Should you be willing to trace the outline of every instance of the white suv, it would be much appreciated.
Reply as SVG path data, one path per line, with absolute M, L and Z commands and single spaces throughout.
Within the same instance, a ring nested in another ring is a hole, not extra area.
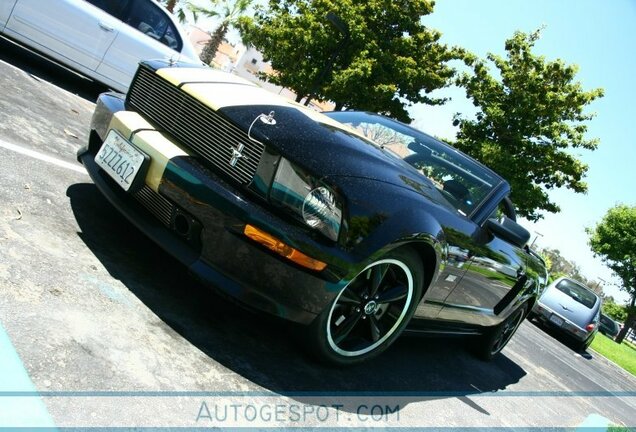
M 200 63 L 194 49 L 184 32 L 171 14 L 153 0 L 0 0 L 0 33 L 40 52 L 118 91 L 126 92 L 140 61 L 150 59 L 170 59 Z

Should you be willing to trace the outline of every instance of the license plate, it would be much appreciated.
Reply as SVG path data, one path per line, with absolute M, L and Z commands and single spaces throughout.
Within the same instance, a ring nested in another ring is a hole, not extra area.
M 148 157 L 118 133 L 112 129 L 108 134 L 102 146 L 98 152 L 95 158 L 96 163 L 126 191 L 130 189 Z
M 549 319 L 552 323 L 558 326 L 562 326 L 564 322 L 564 320 L 558 316 L 554 315 L 551 315 Z

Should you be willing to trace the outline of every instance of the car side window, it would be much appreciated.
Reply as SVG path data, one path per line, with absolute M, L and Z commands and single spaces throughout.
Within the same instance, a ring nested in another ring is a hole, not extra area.
M 180 51 L 182 43 L 178 35 L 178 31 L 172 22 L 160 8 L 147 0 L 135 0 L 131 5 L 126 18 L 124 22 L 137 30 L 154 39 L 175 50 Z
M 87 2 L 93 5 L 116 18 L 123 21 L 125 14 L 125 12 L 131 0 L 87 0 Z

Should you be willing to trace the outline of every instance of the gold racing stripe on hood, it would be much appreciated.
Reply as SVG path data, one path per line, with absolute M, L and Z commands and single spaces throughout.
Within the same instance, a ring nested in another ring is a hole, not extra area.
M 187 156 L 187 153 L 177 145 L 162 134 L 154 129 L 152 125 L 135 112 L 125 111 L 121 111 L 114 114 L 109 125 L 109 129 L 115 129 L 129 140 L 133 131 L 144 129 L 135 134 L 132 141 L 138 148 L 150 156 L 150 164 L 145 181 L 150 188 L 157 192 L 167 165 L 172 158 L 179 156 Z
M 209 68 L 163 68 L 156 70 L 157 74 L 176 86 L 186 83 L 181 89 L 215 111 L 225 107 L 247 105 L 262 105 L 275 106 L 293 107 L 312 120 L 356 135 L 364 140 L 369 141 L 360 131 L 336 121 L 319 112 L 270 92 L 245 79 L 232 74 Z
M 256 84 L 238 76 L 210 68 L 161 68 L 156 71 L 157 74 L 173 84 L 177 86 L 185 82 L 201 82 L 203 83 L 208 82 L 231 84 L 240 84 L 252 87 L 257 87 Z

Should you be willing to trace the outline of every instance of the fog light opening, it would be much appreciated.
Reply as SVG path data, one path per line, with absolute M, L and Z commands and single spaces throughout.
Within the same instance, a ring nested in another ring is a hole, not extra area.
M 190 221 L 185 216 L 181 214 L 177 214 L 174 219 L 174 227 L 176 232 L 180 235 L 184 236 L 188 236 L 188 235 L 190 231 Z

